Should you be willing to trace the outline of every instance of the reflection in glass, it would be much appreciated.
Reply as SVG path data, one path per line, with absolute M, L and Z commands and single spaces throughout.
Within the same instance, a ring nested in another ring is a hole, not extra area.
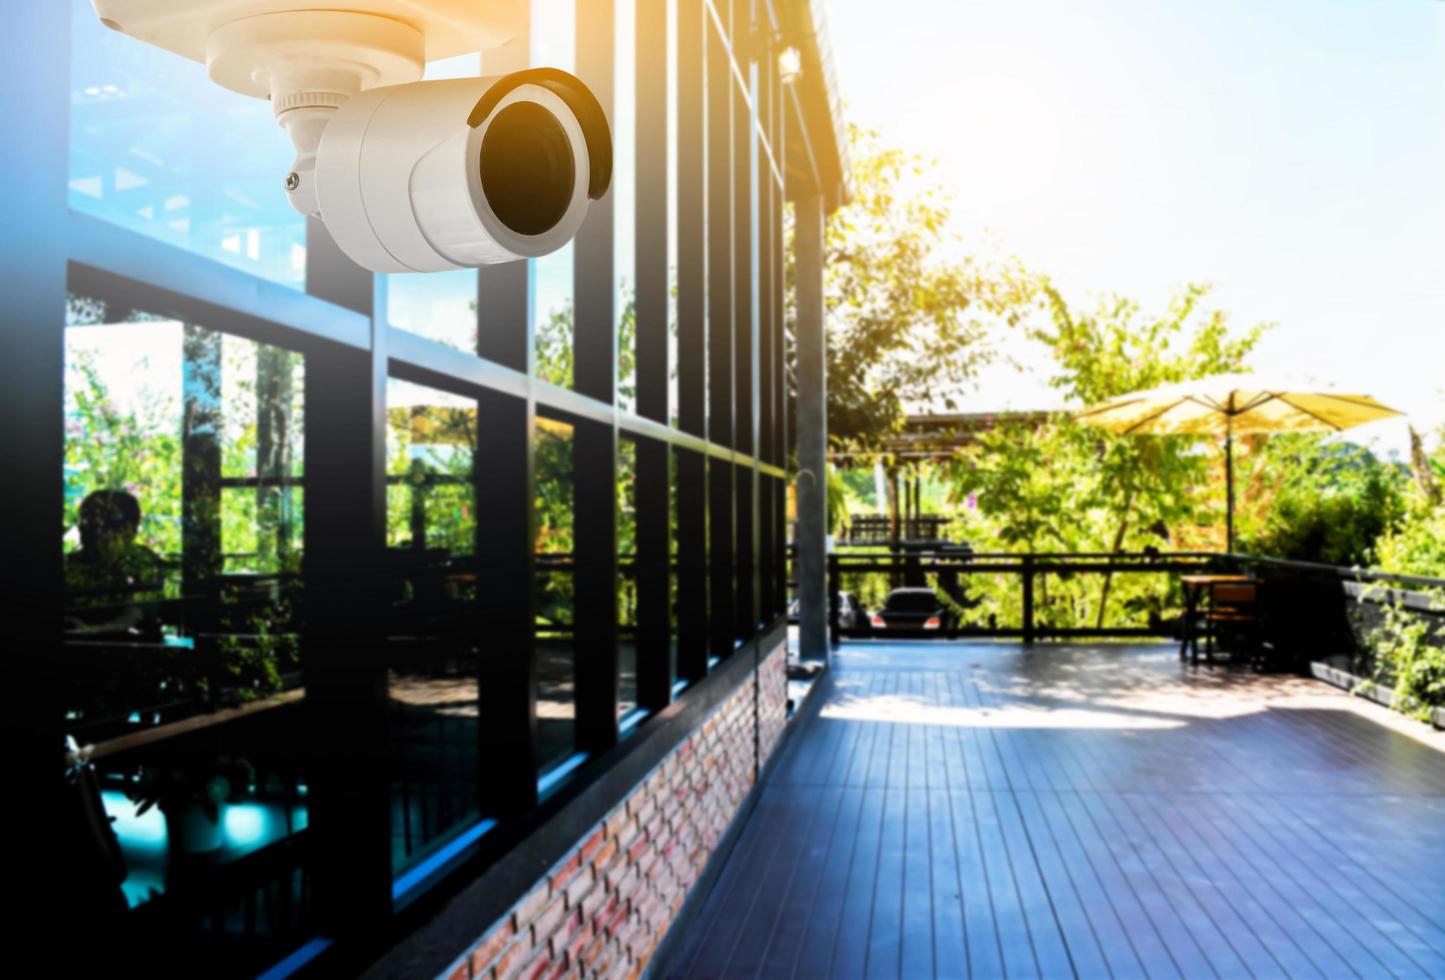
M 305 278 L 305 221 L 286 200 L 282 180 L 294 150 L 266 101 L 233 93 L 207 81 L 205 66 L 103 27 L 88 0 L 72 0 L 69 206 L 278 283 L 301 288 Z
M 668 606 L 669 612 L 670 680 L 674 685 L 679 677 L 677 664 L 679 637 L 678 599 L 679 593 L 679 546 L 679 453 L 683 451 L 670 447 L 668 453 L 669 487 L 669 524 L 668 537 L 669 555 Z
M 475 353 L 477 349 L 477 306 L 478 276 L 474 269 L 463 269 L 445 272 L 389 274 L 387 286 L 388 322 L 394 327 L 432 339 L 455 349 Z
M 307 934 L 308 872 L 290 838 L 305 832 L 307 783 L 292 746 L 300 741 L 299 557 L 302 544 L 303 362 L 298 354 L 88 297 L 71 296 L 65 333 L 64 558 L 66 605 L 63 648 L 64 728 L 75 749 L 67 774 L 80 808 L 96 816 L 81 847 L 95 853 L 94 874 L 74 883 L 80 905 L 116 912 L 166 898 L 181 917 L 204 895 L 206 918 L 195 923 L 195 943 L 239 949 L 245 962 L 263 963 L 292 947 Z
M 473 473 L 476 439 L 476 403 L 452 394 L 389 378 L 387 392 L 387 544 L 395 604 L 388 641 L 389 710 L 394 764 L 392 779 L 392 868 L 397 875 L 418 867 L 478 821 L 479 709 L 475 543 L 477 533 Z
M 538 762 L 541 773 L 568 759 L 575 751 L 574 545 L 575 492 L 574 473 L 574 429 L 570 425 L 538 416 L 534 431 L 535 497 L 534 501 L 535 545 Z
M 637 492 L 637 444 L 633 439 L 623 438 L 618 441 L 617 494 L 617 528 L 618 586 L 617 609 L 619 673 L 619 691 L 618 704 L 619 716 L 624 716 L 637 707 L 638 692 L 637 673 L 637 583 L 636 566 Z

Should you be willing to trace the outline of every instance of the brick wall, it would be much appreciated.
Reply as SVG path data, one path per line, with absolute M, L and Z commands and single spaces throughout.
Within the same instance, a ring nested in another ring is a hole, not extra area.
M 781 645 L 720 705 L 503 918 L 486 929 L 478 943 L 455 966 L 447 980 L 561 977 L 637 977 L 643 972 L 728 827 L 763 764 L 775 749 L 786 723 L 786 655 Z

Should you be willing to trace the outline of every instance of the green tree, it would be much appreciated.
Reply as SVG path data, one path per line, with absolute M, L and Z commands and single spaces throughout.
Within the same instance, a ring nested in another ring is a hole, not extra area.
M 1408 478 L 1403 468 L 1380 461 L 1371 451 L 1351 443 L 1328 441 L 1315 434 L 1283 434 L 1259 440 L 1246 457 L 1240 476 L 1242 505 L 1239 509 L 1240 550 L 1248 553 L 1294 560 L 1343 565 L 1365 565 L 1371 562 L 1378 538 L 1406 515 Z
M 993 330 L 1000 324 L 1016 324 L 1029 305 L 1032 283 L 1013 262 L 993 262 L 970 256 L 949 229 L 950 210 L 947 196 L 922 158 L 881 145 L 875 132 L 849 127 L 854 199 L 828 220 L 824 245 L 824 287 L 828 384 L 827 424 L 831 441 L 866 450 L 878 450 L 883 438 L 900 427 L 910 406 L 932 403 L 951 411 L 955 398 L 991 356 Z M 796 323 L 792 225 L 786 229 L 788 323 Z
M 1124 551 L 1177 544 L 1178 531 L 1216 512 L 1218 494 L 1210 478 L 1211 456 L 1194 436 L 1135 437 L 1118 435 L 1076 422 L 1069 413 L 1060 413 L 1036 428 L 1012 427 L 988 433 L 954 463 L 955 501 L 976 493 L 987 543 L 1010 550 L 1037 551 L 1042 549 Z M 1074 310 L 1051 282 L 1041 278 L 1035 286 L 1044 314 L 1023 324 L 1028 339 L 1047 348 L 1053 368 L 1049 383 L 1063 393 L 1071 410 L 1136 390 L 1240 370 L 1266 325 L 1235 333 L 1223 312 L 1204 308 L 1208 287 L 1184 286 L 1159 315 L 1145 315 L 1137 303 L 1118 297 L 1104 298 L 1088 311 Z M 1109 613 L 1113 579 L 1104 575 L 1094 596 L 1085 596 L 1079 583 L 1056 583 L 1049 596 L 1072 617 L 1087 615 L 1101 626 Z M 1156 588 L 1131 584 L 1121 600 L 1137 610 L 1159 611 L 1163 602 Z

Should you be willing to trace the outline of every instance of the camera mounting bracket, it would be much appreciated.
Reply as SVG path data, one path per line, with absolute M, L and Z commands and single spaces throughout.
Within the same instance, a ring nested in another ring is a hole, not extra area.
M 292 140 L 298 155 L 284 181 L 290 203 L 301 213 L 318 213 L 314 178 L 315 154 L 330 114 L 358 92 L 379 86 L 411 83 L 421 78 L 426 61 L 499 47 L 526 31 L 529 0 L 325 0 L 325 9 L 308 9 L 302 0 L 91 0 L 105 26 L 204 64 L 212 81 L 236 92 L 270 100 L 275 116 Z

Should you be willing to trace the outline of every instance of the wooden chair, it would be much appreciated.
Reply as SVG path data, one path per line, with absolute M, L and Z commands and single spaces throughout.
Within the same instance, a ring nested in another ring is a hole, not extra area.
M 1255 661 L 1260 639 L 1261 608 L 1258 582 L 1218 582 L 1210 585 L 1208 607 L 1206 613 L 1206 661 L 1213 663 L 1216 644 L 1227 640 L 1232 661 L 1238 653 L 1244 653 Z

